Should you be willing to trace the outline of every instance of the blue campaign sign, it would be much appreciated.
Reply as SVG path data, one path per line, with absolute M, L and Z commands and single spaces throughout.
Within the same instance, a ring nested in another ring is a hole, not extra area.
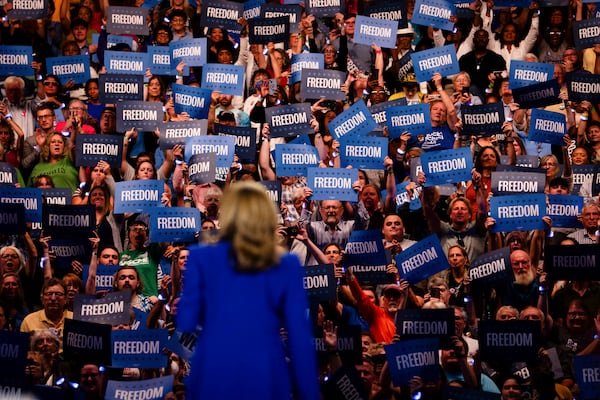
M 515 60 L 511 60 L 510 67 L 509 88 L 512 89 L 523 87 L 538 83 L 545 82 L 553 78 L 554 68 L 553 64 Z
M 272 18 L 254 18 L 248 21 L 248 26 L 249 44 L 263 44 L 265 45 L 271 42 L 279 43 L 285 41 L 285 38 L 289 36 L 290 28 L 288 15 L 280 17 Z
M 578 218 L 578 216 L 583 208 L 584 200 L 582 196 L 566 195 L 555 195 L 549 194 L 548 197 L 547 214 L 552 220 L 552 227 L 561 228 L 581 228 L 582 226 Z
M 498 133 L 502 132 L 502 126 L 505 120 L 504 110 L 501 102 L 496 102 L 496 103 L 476 105 L 462 105 L 461 109 L 463 126 L 463 135 L 471 135 L 488 137 Z
M 125 100 L 142 101 L 144 97 L 144 76 L 140 75 L 116 74 L 100 74 L 99 79 L 99 98 L 101 102 L 110 103 L 116 103 Z
M 531 110 L 531 114 L 530 121 L 528 139 L 534 141 L 554 144 L 560 146 L 564 145 L 564 136 L 567 132 L 566 125 L 566 117 L 563 113 L 553 112 L 535 108 Z
M 209 153 L 198 154 L 191 156 L 187 163 L 188 167 L 188 172 L 191 182 L 196 185 L 200 184 L 211 183 L 216 180 L 216 160 L 217 154 L 213 152 Z
M 384 19 L 371 18 L 357 14 L 354 38 L 355 43 L 365 44 L 369 46 L 373 44 L 373 43 L 383 48 L 396 48 L 396 33 L 398 29 L 398 22 Z
M 391 283 L 395 281 L 395 276 L 387 273 L 388 259 L 384 248 L 381 231 L 377 230 L 356 230 L 352 232 L 345 249 L 345 254 L 343 262 L 345 267 L 351 267 L 353 272 L 363 284 L 380 284 Z
M 171 50 L 166 46 L 147 46 L 148 59 L 148 63 L 150 70 L 153 75 L 176 75 L 177 73 L 176 69 L 172 67 L 171 58 Z M 189 75 L 189 67 L 187 64 L 184 70 L 184 75 Z
M 409 207 L 411 211 L 415 211 L 421 209 L 420 193 L 422 192 L 422 187 L 418 186 L 413 190 L 409 194 L 406 189 L 410 181 L 405 182 L 401 183 L 396 186 L 396 192 L 397 194 L 395 200 L 397 210 L 406 203 L 409 203 Z M 415 158 L 410 161 L 414 162 Z
M 395 106 L 386 109 L 386 114 L 389 136 L 392 138 L 399 138 L 405 132 L 409 132 L 412 136 L 421 135 L 425 135 L 431 132 L 430 108 L 428 104 L 417 104 L 419 105 L 401 106 Z
M 454 4 L 456 8 L 456 17 L 460 19 L 473 19 L 474 17 L 474 12 L 470 9 L 469 8 L 469 2 L 462 0 L 454 0 Z
M 145 312 L 135 307 L 131 307 L 135 315 L 135 319 L 134 320 L 131 324 L 131 330 L 146 330 L 148 329 L 147 325 L 148 317 L 149 312 Z
M 388 367 L 394 386 L 401 386 L 408 385 L 409 381 L 415 376 L 419 376 L 426 382 L 435 381 L 439 379 L 439 338 L 423 338 L 425 339 L 405 340 L 384 346 Z
M 513 90 L 513 98 L 515 103 L 518 103 L 521 109 L 544 107 L 550 105 L 561 103 L 563 101 L 558 97 L 560 94 L 560 87 L 555 78 L 548 81 L 519 88 Z
M 34 72 L 31 66 L 33 60 L 32 53 L 32 46 L 18 46 L 4 45 L 0 47 L 0 75 L 5 76 L 15 75 L 20 76 L 31 76 Z
M 173 94 L 173 99 L 176 113 L 179 114 L 185 112 L 189 114 L 192 119 L 207 119 L 211 100 L 212 91 L 206 89 L 177 84 L 172 84 Z
M 305 274 L 303 278 L 303 285 L 310 300 L 321 302 L 335 300 L 337 288 L 333 264 L 324 264 L 322 265 L 304 267 Z
M 406 98 L 401 98 L 399 99 L 390 101 L 376 104 L 372 105 L 368 108 L 372 115 L 379 128 L 386 126 L 387 120 L 387 109 L 398 106 L 406 106 L 407 102 Z
M 159 180 L 134 180 L 130 181 L 115 182 L 114 214 L 120 214 L 129 212 L 134 213 L 146 212 L 154 207 L 161 207 L 161 198 L 164 191 L 164 182 Z
M 409 50 L 399 61 L 400 66 L 398 73 L 398 79 L 401 81 L 406 78 L 409 74 L 414 73 L 414 68 L 412 56 L 412 50 Z
M 213 64 L 209 63 L 202 67 L 202 88 L 213 91 L 217 91 L 223 94 L 227 94 L 235 96 L 239 96 L 243 95 L 244 77 L 244 66 L 240 66 L 227 64 Z
M 337 13 L 344 13 L 345 9 L 345 0 L 305 0 L 306 15 L 312 15 L 317 18 L 329 17 L 333 17 Z
M 147 53 L 126 52 L 106 50 L 104 54 L 104 64 L 109 74 L 121 74 L 144 75 L 147 67 L 149 66 Z
M 35 188 L 17 188 L 5 185 L 0 185 L 0 203 L 20 203 L 24 204 L 25 210 L 25 217 L 27 222 L 42 222 L 42 190 Z
M 115 34 L 129 34 L 146 36 L 149 35 L 148 16 L 150 10 L 140 7 L 108 6 L 106 10 L 107 16 L 106 21 L 107 19 L 106 29 L 108 33 Z
M 491 229 L 492 232 L 501 232 L 522 231 L 544 229 L 545 227 L 542 217 L 546 215 L 546 196 L 543 194 L 519 194 L 521 195 L 497 196 L 492 197 L 490 201 L 490 216 L 496 220 L 496 224 Z
M 364 101 L 360 100 L 337 116 L 336 118 L 329 123 L 329 129 L 333 137 L 338 140 L 345 136 L 366 136 L 368 133 L 377 128 L 377 124 L 373 118 Z
M 427 187 L 464 181 L 468 181 L 472 176 L 473 160 L 470 148 L 464 146 L 464 148 L 426 152 L 421 155 L 421 161 L 423 170 L 427 177 L 425 185 Z
M 131 48 L 133 48 L 133 38 L 130 36 L 126 36 L 109 34 L 108 36 L 107 34 L 107 50 L 111 50 L 110 49 L 118 44 L 126 44 Z M 92 44 L 98 44 L 97 39 L 96 37 L 96 41 Z
M 92 363 L 98 363 L 98 365 L 110 365 L 111 361 L 111 356 L 110 341 L 112 326 L 108 324 L 103 324 L 83 321 L 75 319 L 65 319 L 64 323 L 63 342 L 64 357 L 68 360 L 77 359 Z
M 75 84 L 85 84 L 90 78 L 90 61 L 88 55 L 78 55 L 74 56 L 50 57 L 46 59 L 47 69 L 48 73 L 56 75 L 60 78 L 61 82 L 67 82 L 72 79 Z
M 190 120 L 188 121 L 164 122 L 160 130 L 159 140 L 160 148 L 163 150 L 172 149 L 176 144 L 184 145 L 188 137 L 204 136 L 208 134 L 208 120 Z
M 17 235 L 24 234 L 26 230 L 25 213 L 25 209 L 23 204 L 3 204 L 0 210 L 0 231 L 7 235 Z
M 580 399 L 585 400 L 592 400 L 597 399 L 600 388 L 600 380 L 598 372 L 598 365 L 600 365 L 600 355 L 596 354 L 590 354 L 592 355 L 578 356 L 574 356 L 574 368 L 580 390 Z
M 314 134 L 314 129 L 310 126 L 311 116 L 311 107 L 309 103 L 300 103 L 296 104 L 281 105 L 265 108 L 265 114 L 266 120 L 269 125 L 269 138 L 286 137 L 294 137 L 303 134 Z
M 352 166 L 353 168 L 366 169 L 375 169 L 384 170 L 384 159 L 387 155 L 388 147 L 388 139 L 383 137 L 369 137 L 345 137 L 340 140 L 340 154 L 342 167 Z
M 301 53 L 292 55 L 291 62 L 291 75 L 289 83 L 293 84 L 301 81 L 301 70 L 305 68 L 310 69 L 324 69 L 324 55 L 321 53 Z
M 108 291 L 112 290 L 112 287 L 115 273 L 119 270 L 119 265 L 114 265 L 98 264 L 96 268 L 96 274 L 95 285 L 96 291 Z M 87 279 L 89 275 L 89 265 L 84 265 L 82 281 L 87 283 Z
M 46 204 L 43 208 L 43 224 L 44 234 L 52 237 L 56 239 L 86 237 L 93 237 L 92 233 L 96 226 L 95 208 L 91 205 L 56 205 Z
M 106 389 L 105 400 L 119 400 L 125 398 L 143 398 L 146 400 L 162 400 L 166 394 L 172 391 L 173 387 L 173 375 L 168 375 L 163 377 L 145 380 L 129 381 L 117 381 L 109 380 Z
M 0 162 L 0 185 L 6 185 L 13 186 L 18 183 L 18 175 L 16 169 L 11 165 L 5 162 Z
M 600 261 L 600 247 L 596 245 L 591 245 L 585 244 L 583 245 L 564 246 L 560 245 L 546 245 L 544 251 L 544 269 L 549 275 L 548 277 L 554 281 L 559 280 L 581 281 L 584 280 L 596 280 L 600 279 L 600 270 L 597 266 L 597 262 Z
M 503 248 L 484 253 L 473 261 L 469 270 L 469 277 L 474 282 L 501 287 L 514 280 L 510 258 L 510 250 L 507 246 Z
M 300 71 L 301 80 L 300 96 L 305 99 L 318 99 L 322 97 L 332 100 L 345 100 L 346 95 L 341 89 L 346 79 L 346 72 L 334 70 L 324 70 L 304 68 Z
M 192 333 L 182 333 L 176 330 L 171 336 L 167 344 L 167 348 L 171 351 L 178 355 L 183 359 L 190 362 L 197 340 L 201 333 L 201 328 L 202 327 L 198 326 L 196 331 Z
M 97 299 L 96 295 L 79 294 L 75 295 L 73 309 L 73 318 L 82 321 L 111 325 L 128 324 L 130 320 L 131 296 L 131 290 L 128 289 L 109 293 L 105 296 Z
M 395 257 L 396 263 L 400 276 L 404 279 L 408 280 L 411 284 L 415 284 L 428 278 L 436 273 L 451 267 L 442 248 L 438 237 L 434 234 L 427 237 L 419 241 L 415 244 L 404 250 Z
M 163 106 L 161 102 L 127 101 L 117 102 L 117 131 L 123 132 L 133 128 L 144 131 L 153 131 L 160 125 L 163 120 L 164 116 Z
M 317 149 L 313 146 L 309 146 L 301 144 L 277 144 L 275 147 L 275 163 L 278 176 L 306 176 L 308 168 L 314 167 L 318 167 L 320 159 Z
M 384 19 L 394 21 L 398 21 L 399 25 L 399 28 L 407 28 L 407 18 L 406 14 L 407 7 L 405 1 L 390 0 L 392 1 L 382 1 L 370 2 L 363 5 L 364 8 L 363 15 L 372 18 Z
M 267 20 L 271 19 L 274 24 L 279 24 L 277 18 L 283 17 L 289 25 L 289 30 L 288 34 L 300 32 L 299 24 L 302 17 L 302 10 L 301 6 L 296 4 L 286 4 L 282 5 L 276 4 L 264 4 L 261 8 L 261 17 Z M 273 38 L 272 42 L 276 43 L 280 41 Z
M 495 321 L 493 320 L 481 320 L 478 324 L 479 331 L 478 335 L 481 360 L 489 361 L 493 360 L 498 361 L 508 361 L 512 362 L 533 360 L 536 358 L 541 345 L 541 325 L 539 321 L 523 320 Z
M 414 68 L 417 81 L 420 82 L 429 81 L 437 71 L 442 77 L 455 74 L 460 72 L 454 45 L 446 45 L 448 46 L 438 47 L 432 49 L 411 53 Z
M 196 236 L 201 230 L 201 222 L 199 209 L 195 207 L 165 207 L 163 208 L 156 208 L 150 211 L 150 226 L 157 229 L 150 230 L 150 242 L 154 243 L 167 242 L 186 242 L 190 243 L 196 240 Z
M 491 178 L 491 190 L 496 195 L 501 195 L 527 193 L 544 193 L 545 185 L 546 178 L 545 173 L 539 172 L 504 171 L 493 171 Z
M 600 76 L 593 74 L 572 73 L 567 76 L 567 88 L 569 100 L 576 102 L 580 102 L 586 100 L 594 104 L 600 103 Z
M 167 355 L 163 350 L 166 346 L 168 338 L 167 329 L 149 329 L 147 330 L 116 330 L 112 331 L 111 339 L 112 357 L 112 367 L 119 368 L 161 368 L 165 366 L 167 362 Z
M 123 146 L 123 137 L 116 135 L 80 135 L 77 139 L 76 166 L 89 166 L 93 167 L 97 165 L 99 161 L 106 161 L 113 168 L 117 168 L 121 167 Z
M 590 182 L 595 182 L 594 178 L 597 174 L 600 169 L 599 165 L 593 164 L 585 164 L 581 165 L 572 165 L 573 173 L 572 171 L 573 179 L 573 187 L 572 194 L 579 195 L 580 188 L 586 179 L 592 181 Z M 593 191 L 593 193 L 598 193 L 597 191 Z
M 207 62 L 207 38 L 195 38 L 193 39 L 189 39 L 181 40 L 169 43 L 169 48 L 171 52 L 171 63 L 173 69 L 182 61 L 184 62 L 189 66 L 204 66 Z
M 265 0 L 248 0 L 243 3 L 244 7 L 243 16 L 244 19 L 249 20 L 255 18 L 260 17 L 261 6 L 265 3 Z
M 580 21 L 573 21 L 573 37 L 575 45 L 578 50 L 582 51 L 588 48 L 594 47 L 594 45 L 600 43 L 600 22 L 597 17 Z
M 235 147 L 235 138 L 228 136 L 197 136 L 195 137 L 191 137 L 186 140 L 185 151 L 185 159 L 188 160 L 194 155 L 208 153 L 217 153 L 216 166 L 229 168 L 233 162 Z
M 428 309 L 424 310 L 416 309 L 406 309 L 398 311 L 395 322 L 397 334 L 403 339 L 414 339 L 430 337 L 436 337 L 440 339 L 443 345 L 448 343 L 447 339 L 455 334 L 455 327 L 453 310 L 449 308 L 443 309 Z
M 268 196 L 273 200 L 278 210 L 280 208 L 282 191 L 282 185 L 280 180 L 275 180 L 273 181 L 260 181 L 265 187 Z
M 438 0 L 416 0 L 411 21 L 414 24 L 429 26 L 450 31 L 454 30 L 454 23 L 450 20 L 452 16 L 456 16 L 456 8 L 452 1 Z
M 336 168 L 308 168 L 308 185 L 313 191 L 312 200 L 329 200 L 352 201 L 356 201 L 357 195 L 351 186 L 358 178 L 358 170 L 354 169 Z
M 233 137 L 235 141 L 235 153 L 241 162 L 255 163 L 256 155 L 256 129 L 252 127 L 245 127 L 225 125 L 215 123 L 213 130 L 216 135 Z
M 71 263 L 73 259 L 85 260 L 90 258 L 91 244 L 89 241 L 89 236 L 81 236 L 83 237 L 68 239 L 56 239 L 52 238 L 49 243 L 50 253 L 55 255 L 56 257 L 53 261 L 53 267 L 57 270 L 61 271 L 61 274 L 65 274 L 68 272 L 72 272 L 72 267 Z
M 14 385 L 21 386 L 24 382 L 25 374 L 25 370 L 27 363 L 27 353 L 29 349 L 29 333 L 8 331 L 9 330 L 0 330 L 0 341 L 3 347 L 2 361 L 0 364 L 0 384 L 4 386 L 9 385 Z
M 48 4 L 48 0 L 28 1 L 18 1 L 14 0 L 9 2 L 12 6 L 10 10 L 6 13 L 9 20 L 30 20 L 43 19 L 47 17 Z
M 200 18 L 200 22 L 201 26 L 211 27 L 220 27 L 228 30 L 239 31 L 241 27 L 238 21 L 243 15 L 244 6 L 242 3 L 220 0 L 206 0 L 202 2 L 202 10 Z

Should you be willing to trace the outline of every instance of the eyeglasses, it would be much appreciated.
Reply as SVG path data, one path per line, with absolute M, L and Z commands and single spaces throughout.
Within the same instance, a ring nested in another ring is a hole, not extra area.
M 130 228 L 130 231 L 135 232 L 146 232 L 147 230 L 147 228 L 143 227 L 134 227 Z
M 372 91 L 371 94 L 385 94 L 386 92 L 382 90 L 378 91 Z
M 43 294 L 44 297 L 48 297 L 49 298 L 53 296 L 60 297 L 58 298 L 65 296 L 65 293 L 61 292 L 47 292 Z
M 55 116 L 51 114 L 47 114 L 45 115 L 38 115 L 37 118 L 38 120 L 49 119 L 47 118 L 52 118 Z
M 511 237 L 508 241 L 508 243 L 522 243 L 522 239 L 518 237 Z
M 12 254 L 6 253 L 1 256 L 4 259 L 10 258 L 17 259 L 20 257 L 16 254 Z
M 58 83 L 53 81 L 44 81 L 43 84 L 45 86 L 51 86 L 58 87 Z

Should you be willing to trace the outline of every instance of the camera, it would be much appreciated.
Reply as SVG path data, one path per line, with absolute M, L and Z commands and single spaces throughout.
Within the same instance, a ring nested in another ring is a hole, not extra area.
M 288 226 L 290 227 L 286 227 L 286 235 L 289 237 L 295 237 L 298 235 L 299 231 L 299 230 L 298 226 Z
M 429 292 L 430 292 L 430 296 L 433 298 L 440 298 L 441 290 L 442 289 L 438 288 L 432 287 L 434 288 L 431 288 Z

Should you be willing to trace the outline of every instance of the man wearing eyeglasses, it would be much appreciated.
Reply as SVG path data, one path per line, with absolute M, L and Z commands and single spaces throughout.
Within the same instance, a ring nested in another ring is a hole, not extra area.
M 51 105 L 47 103 L 42 103 L 35 111 L 35 115 L 39 126 L 35 131 L 34 135 L 26 138 L 24 142 L 23 153 L 23 157 L 21 161 L 22 172 L 30 172 L 33 168 L 40 160 L 40 153 L 47 136 L 52 135 L 55 131 L 54 124 L 56 120 L 55 112 Z
M 52 278 L 45 282 L 42 288 L 41 297 L 43 309 L 29 314 L 24 319 L 21 325 L 21 332 L 31 333 L 39 330 L 50 329 L 56 332 L 62 345 L 62 338 L 65 318 L 73 319 L 73 313 L 65 309 L 67 303 L 66 292 L 66 288 L 60 279 Z

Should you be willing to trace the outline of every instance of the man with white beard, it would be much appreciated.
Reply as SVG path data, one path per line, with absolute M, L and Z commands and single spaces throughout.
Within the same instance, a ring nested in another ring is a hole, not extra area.
M 510 258 L 514 277 L 514 281 L 508 284 L 502 300 L 502 305 L 509 305 L 515 307 L 520 311 L 529 306 L 537 306 L 540 293 L 540 280 L 544 282 L 546 278 L 545 273 L 541 274 L 539 278 L 536 274 L 536 270 L 532 268 L 531 261 L 529 254 L 522 250 L 516 250 L 511 253 Z

